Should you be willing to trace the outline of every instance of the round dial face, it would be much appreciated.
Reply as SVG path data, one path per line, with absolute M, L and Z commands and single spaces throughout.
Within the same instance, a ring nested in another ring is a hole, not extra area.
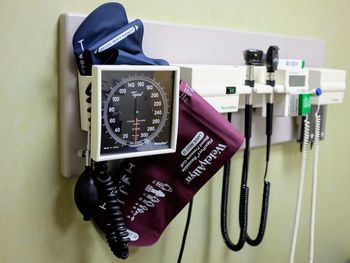
M 135 75 L 123 79 L 113 86 L 106 99 L 103 110 L 103 115 L 104 123 L 109 134 L 114 140 L 122 145 L 126 145 L 132 147 L 138 147 L 154 139 L 161 131 L 167 119 L 168 111 L 168 101 L 162 87 L 153 79 L 147 76 Z
M 154 70 L 145 68 L 141 70 L 101 70 L 100 77 L 97 84 L 97 88 L 101 95 L 100 102 L 99 114 L 91 116 L 100 118 L 99 155 L 109 158 L 116 158 L 116 155 L 131 153 L 148 155 L 167 150 L 172 150 L 173 145 L 172 134 L 174 128 L 173 119 L 176 113 L 173 112 L 176 105 L 174 101 L 174 92 L 176 73 L 174 70 Z

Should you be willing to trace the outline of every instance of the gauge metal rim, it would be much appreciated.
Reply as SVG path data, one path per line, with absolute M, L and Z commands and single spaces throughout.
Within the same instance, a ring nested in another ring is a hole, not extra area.
M 140 75 L 133 75 L 135 76 L 130 76 L 124 79 L 123 79 L 114 86 L 113 86 L 106 99 L 104 103 L 103 112 L 103 120 L 108 131 L 112 138 L 124 146 L 135 147 L 139 147 L 151 141 L 160 133 L 164 126 L 167 119 L 168 113 L 168 105 L 167 98 L 163 89 L 160 84 L 153 79 L 148 76 Z M 142 140 L 137 144 L 128 144 L 128 141 L 122 139 L 114 133 L 109 124 L 106 120 L 108 119 L 107 113 L 107 109 L 110 101 L 112 97 L 115 93 L 117 89 L 118 89 L 122 86 L 131 81 L 136 81 L 134 80 L 138 80 L 150 82 L 157 90 L 160 94 L 162 99 L 163 107 L 163 114 L 160 122 L 158 126 L 154 132 L 149 136 L 143 140 Z

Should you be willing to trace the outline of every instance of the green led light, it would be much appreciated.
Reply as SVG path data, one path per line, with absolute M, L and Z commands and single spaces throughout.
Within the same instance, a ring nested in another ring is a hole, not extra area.
M 230 86 L 232 87 L 226 87 L 226 94 L 236 94 L 236 87 L 234 86 Z

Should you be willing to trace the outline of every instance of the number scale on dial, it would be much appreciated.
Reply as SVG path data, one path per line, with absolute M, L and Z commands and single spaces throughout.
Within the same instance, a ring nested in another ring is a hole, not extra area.
M 97 156 L 107 156 L 119 154 L 135 153 L 136 156 L 155 154 L 157 150 L 161 153 L 173 152 L 175 148 L 174 141 L 174 129 L 177 134 L 177 112 L 174 113 L 174 108 L 178 109 L 178 91 L 174 88 L 178 88 L 178 69 L 175 67 L 168 66 L 169 69 L 163 66 L 135 66 L 143 69 L 141 70 L 130 70 L 131 66 L 127 67 L 127 70 L 102 70 L 105 68 L 109 69 L 109 66 L 97 66 L 102 68 L 99 72 L 95 73 L 100 79 L 97 81 L 98 89 L 100 93 L 99 99 L 100 101 L 97 115 L 99 119 L 99 143 L 95 144 L 98 148 Z

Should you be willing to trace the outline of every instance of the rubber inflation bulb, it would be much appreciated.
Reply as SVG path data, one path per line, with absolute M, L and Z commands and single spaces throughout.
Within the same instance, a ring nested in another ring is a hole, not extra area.
M 77 181 L 74 192 L 74 197 L 76 205 L 78 209 L 83 216 L 83 220 L 87 221 L 91 220 L 92 215 L 98 206 L 98 191 L 92 176 L 92 172 L 91 167 L 85 167 L 84 173 L 82 173 Z

